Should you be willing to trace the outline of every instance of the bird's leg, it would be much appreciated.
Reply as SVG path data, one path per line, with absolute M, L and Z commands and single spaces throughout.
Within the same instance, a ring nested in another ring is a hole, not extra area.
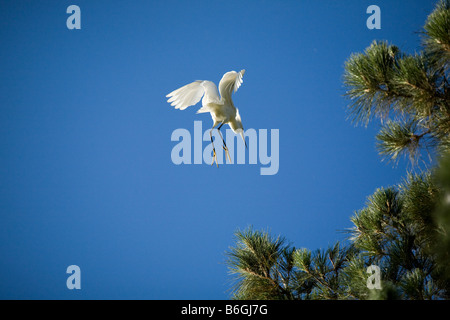
M 213 165 L 215 161 L 217 165 L 217 167 L 219 167 L 218 164 L 216 153 L 214 145 L 212 136 L 212 132 L 214 128 L 213 127 L 210 131 L 210 137 L 213 149 L 213 160 L 211 164 L 212 165 Z
M 229 152 L 220 130 L 221 126 L 222 127 L 224 123 L 222 121 L 222 124 L 218 127 L 218 131 L 221 138 L 223 142 L 223 148 L 225 151 L 226 156 L 228 159 L 230 163 L 232 163 L 231 158 L 229 154 Z

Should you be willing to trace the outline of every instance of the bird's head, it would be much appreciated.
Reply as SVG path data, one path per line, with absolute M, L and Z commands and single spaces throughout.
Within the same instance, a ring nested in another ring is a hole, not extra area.
M 235 120 L 233 124 L 232 128 L 234 132 L 240 134 L 244 142 L 246 148 L 248 148 L 246 142 L 244 135 L 244 130 L 241 118 L 238 109 L 236 109 L 236 115 Z
M 243 140 L 246 148 L 248 148 L 246 142 L 244 135 L 244 130 L 242 129 L 238 129 L 237 128 L 236 133 L 239 133 Z

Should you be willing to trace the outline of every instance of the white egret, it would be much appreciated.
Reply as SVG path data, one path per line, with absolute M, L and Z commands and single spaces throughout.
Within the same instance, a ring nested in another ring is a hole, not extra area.
M 168 102 L 177 109 L 183 110 L 198 103 L 203 95 L 202 106 L 196 113 L 204 113 L 209 112 L 213 120 L 213 125 L 210 131 L 210 136 L 213 149 L 213 160 L 211 166 L 215 161 L 218 167 L 217 158 L 212 136 L 212 132 L 215 127 L 219 125 L 217 129 L 223 142 L 223 148 L 230 162 L 231 160 L 227 147 L 220 130 L 224 124 L 228 124 L 234 133 L 239 133 L 244 141 L 246 148 L 247 146 L 245 140 L 243 127 L 239 111 L 234 105 L 231 96 L 242 84 L 242 80 L 245 70 L 241 70 L 240 72 L 232 71 L 225 73 L 220 81 L 218 91 L 216 86 L 212 81 L 204 80 L 198 80 L 184 86 L 168 94 Z

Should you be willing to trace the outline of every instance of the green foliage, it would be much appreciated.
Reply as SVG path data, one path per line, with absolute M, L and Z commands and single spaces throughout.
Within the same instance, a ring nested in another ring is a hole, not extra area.
M 446 153 L 441 159 L 441 166 L 435 171 L 437 172 L 435 180 L 440 189 L 441 201 L 437 204 L 434 216 L 434 220 L 437 226 L 437 235 L 434 244 L 431 248 L 436 254 L 436 262 L 437 260 L 436 273 L 440 274 L 442 278 L 442 286 L 446 288 L 446 294 L 450 296 L 450 214 L 450 153 Z
M 419 151 L 421 134 L 416 134 L 418 125 L 416 121 L 402 122 L 395 122 L 389 120 L 381 129 L 376 138 L 378 140 L 377 144 L 377 148 L 380 154 L 394 161 L 398 159 L 399 156 L 404 155 L 409 156 L 412 162 L 417 161 L 417 155 Z
M 401 52 L 399 48 L 384 42 L 374 41 L 364 52 L 351 55 L 345 64 L 344 83 L 347 88 L 346 96 L 351 100 L 349 115 L 355 122 L 366 124 L 375 118 L 381 119 L 383 125 L 377 137 L 377 147 L 381 155 L 396 162 L 403 154 L 416 163 L 423 148 L 432 148 L 440 155 L 439 166 L 432 170 L 414 174 L 409 173 L 400 184 L 386 188 L 379 188 L 368 198 L 363 209 L 357 210 L 350 219 L 353 226 L 348 231 L 349 238 L 328 248 L 311 251 L 305 248 L 297 249 L 286 242 L 284 238 L 270 236 L 268 232 L 255 231 L 251 228 L 236 232 L 236 245 L 227 252 L 229 270 L 236 277 L 232 290 L 234 299 L 450 299 L 450 89 L 447 81 L 450 58 L 450 0 L 441 0 L 425 22 L 423 37 L 423 52 L 410 55 Z M 367 269 L 373 265 L 379 266 L 381 273 L 381 289 L 369 289 L 367 283 L 369 275 Z
M 436 65 L 443 65 L 447 70 L 449 66 L 447 62 L 450 61 L 450 35 L 448 31 L 450 28 L 450 1 L 440 1 L 433 12 L 429 16 L 424 27 L 425 31 L 425 36 L 423 41 L 426 52 L 428 55 Z
M 309 250 L 305 248 L 297 249 L 286 242 L 284 238 L 271 236 L 268 232 L 255 231 L 251 228 L 236 232 L 236 245 L 227 253 L 230 272 L 236 276 L 233 291 L 233 299 L 415 299 L 448 299 L 450 292 L 450 270 L 449 266 L 450 240 L 450 157 L 436 173 L 409 174 L 403 182 L 396 186 L 378 189 L 367 199 L 365 207 L 355 213 L 351 220 L 353 227 L 348 230 L 349 235 L 348 243 L 337 243 L 327 249 Z M 371 265 L 379 266 L 382 274 L 382 290 L 368 289 L 367 284 L 368 275 L 367 268 Z M 438 181 L 443 187 L 437 186 Z
M 345 269 L 355 253 L 352 247 L 342 247 L 338 242 L 334 246 L 324 250 L 317 250 L 313 253 L 306 249 L 300 249 L 295 252 L 294 256 L 294 260 L 297 274 L 305 281 L 311 284 L 311 290 L 305 298 L 312 299 L 341 299 L 350 295 L 348 288 L 345 284 L 345 274 L 341 271 Z
M 388 116 L 390 108 L 395 100 L 395 95 L 391 94 L 390 83 L 393 76 L 393 67 L 400 58 L 399 48 L 389 45 L 385 42 L 374 42 L 366 49 L 364 53 L 352 54 L 345 66 L 344 83 L 348 89 L 346 94 L 352 101 L 350 108 L 350 114 L 356 122 L 363 122 L 367 124 L 373 117 L 377 117 L 384 118 Z
M 251 228 L 243 231 L 238 230 L 235 234 L 236 240 L 236 247 L 231 247 L 227 254 L 228 258 L 227 262 L 231 274 L 235 276 L 231 296 L 235 299 L 262 299 L 266 300 L 291 299 L 341 299 L 353 296 L 352 295 L 346 282 L 345 273 L 342 272 L 356 253 L 353 247 L 343 247 L 338 243 L 326 250 L 317 250 L 313 253 L 306 249 L 298 249 L 286 244 L 283 238 L 274 238 L 266 232 L 256 231 Z
M 290 288 L 294 285 L 295 279 L 291 279 L 291 274 L 293 267 L 293 259 L 292 257 L 294 249 L 287 245 L 284 238 L 273 238 L 267 232 L 255 231 L 251 228 L 243 231 L 238 230 L 235 234 L 236 240 L 236 247 L 232 247 L 227 254 L 228 258 L 227 263 L 232 274 L 235 275 L 235 284 L 233 290 L 234 299 L 287 299 L 291 298 L 291 292 Z
M 415 54 L 408 54 L 401 52 L 399 48 L 384 41 L 375 41 L 362 53 L 352 54 L 345 64 L 344 83 L 347 90 L 345 95 L 351 102 L 348 108 L 349 116 L 357 123 L 362 123 L 366 125 L 375 118 L 379 118 L 383 123 L 389 119 L 383 127 L 377 137 L 377 147 L 381 154 L 395 161 L 402 154 L 408 155 L 411 160 L 416 163 L 422 149 L 438 147 L 448 148 L 448 138 L 450 131 L 450 90 L 447 73 L 450 54 L 450 1 L 441 1 L 433 12 L 428 18 L 424 27 L 422 52 Z
M 409 299 L 420 299 L 443 298 L 447 297 L 444 284 L 440 282 L 441 273 L 436 272 L 436 256 L 433 250 L 438 236 L 439 224 L 436 223 L 434 218 L 436 206 L 440 201 L 440 192 L 430 173 L 414 175 L 410 174 L 405 181 L 398 186 L 386 189 L 378 189 L 368 200 L 365 208 L 357 212 L 351 219 L 354 225 L 350 231 L 354 245 L 361 250 L 371 263 L 378 265 L 382 268 L 385 281 L 389 281 L 389 289 L 393 296 Z M 380 296 L 388 297 L 387 291 Z
M 368 200 L 367 207 L 356 213 L 351 219 L 354 227 L 351 231 L 352 236 L 351 238 L 355 246 L 368 253 L 373 257 L 383 257 L 386 253 L 386 248 L 390 246 L 395 237 L 399 227 L 399 213 L 402 206 L 401 199 L 399 199 L 397 190 L 391 189 L 378 189 Z

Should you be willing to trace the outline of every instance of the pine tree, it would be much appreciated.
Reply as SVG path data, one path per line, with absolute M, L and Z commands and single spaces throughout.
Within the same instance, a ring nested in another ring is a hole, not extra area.
M 375 41 L 362 53 L 352 54 L 345 64 L 344 83 L 347 89 L 346 95 L 351 101 L 349 108 L 349 117 L 357 124 L 362 123 L 366 125 L 372 120 L 377 118 L 382 121 L 382 127 L 376 138 L 379 152 L 390 160 L 396 160 L 402 155 L 407 156 L 416 163 L 422 150 L 434 150 L 436 146 L 441 150 L 449 149 L 450 142 L 449 138 L 450 128 L 450 89 L 448 81 L 448 75 L 450 59 L 450 0 L 439 1 L 435 9 L 429 16 L 425 24 L 422 36 L 422 49 L 419 53 L 411 54 L 404 53 L 396 46 L 383 41 Z
M 234 277 L 234 284 L 232 288 L 232 299 L 238 299 L 253 300 L 257 299 L 270 300 L 336 299 L 346 296 L 348 292 L 347 286 L 341 277 L 345 276 L 342 271 L 346 266 L 349 260 L 355 253 L 351 248 L 343 248 L 338 243 L 333 247 L 326 250 L 318 250 L 313 253 L 306 249 L 297 249 L 289 244 L 281 237 L 273 237 L 266 231 L 255 231 L 251 227 L 243 231 L 239 230 L 235 232 L 236 246 L 231 248 L 227 253 L 228 258 L 227 262 L 231 273 Z
M 236 245 L 227 253 L 230 272 L 236 276 L 232 290 L 234 299 L 450 299 L 450 95 L 448 79 L 450 64 L 450 0 L 441 0 L 426 21 L 422 38 L 422 52 L 415 54 L 402 53 L 399 48 L 386 42 L 373 42 L 363 53 L 353 54 L 345 64 L 344 83 L 347 88 L 346 96 L 350 99 L 349 116 L 357 123 L 367 124 L 375 118 L 382 120 L 382 127 L 377 137 L 377 146 L 381 154 L 396 162 L 401 155 L 407 156 L 416 163 L 424 149 L 433 152 L 439 160 L 439 166 L 421 173 L 410 174 L 398 185 L 379 189 L 368 198 L 364 208 L 354 213 L 350 220 L 353 225 L 347 232 L 350 237 L 343 243 L 338 243 L 325 250 L 296 249 L 281 237 L 274 238 L 267 232 L 250 229 L 236 232 Z M 377 265 L 381 269 L 382 289 L 369 289 L 367 267 Z
M 383 276 L 384 291 L 373 291 L 366 297 L 379 298 L 388 296 L 406 299 L 429 299 L 448 298 L 450 293 L 442 268 L 438 266 L 435 244 L 439 242 L 439 231 L 440 225 L 435 218 L 435 213 L 441 202 L 441 193 L 435 182 L 434 176 L 430 173 L 410 175 L 398 186 L 378 189 L 368 200 L 365 208 L 355 213 L 351 220 L 354 226 L 350 231 L 352 244 L 361 250 L 361 257 L 366 265 L 371 264 L 377 265 L 381 268 Z
M 295 249 L 286 244 L 284 238 L 274 238 L 270 236 L 268 232 L 255 231 L 251 228 L 244 231 L 238 231 L 235 233 L 236 241 L 236 247 L 231 248 L 227 255 L 230 272 L 236 276 L 236 283 L 234 287 L 233 296 L 236 299 L 292 299 L 294 296 L 292 288 L 293 284 L 292 274 L 293 264 L 292 256 Z
M 410 174 L 400 185 L 379 189 L 367 199 L 366 206 L 351 217 L 353 227 L 347 230 L 349 236 L 346 243 L 337 243 L 326 250 L 320 249 L 312 252 L 306 248 L 297 249 L 288 243 L 285 238 L 271 236 L 268 232 L 256 231 L 251 228 L 236 232 L 236 246 L 227 251 L 229 270 L 235 277 L 232 298 L 237 299 L 276 299 L 409 299 L 413 300 L 450 299 L 450 155 L 443 159 L 439 170 L 416 175 Z M 382 290 L 370 289 L 367 285 L 368 274 L 366 269 L 373 264 L 381 268 Z

